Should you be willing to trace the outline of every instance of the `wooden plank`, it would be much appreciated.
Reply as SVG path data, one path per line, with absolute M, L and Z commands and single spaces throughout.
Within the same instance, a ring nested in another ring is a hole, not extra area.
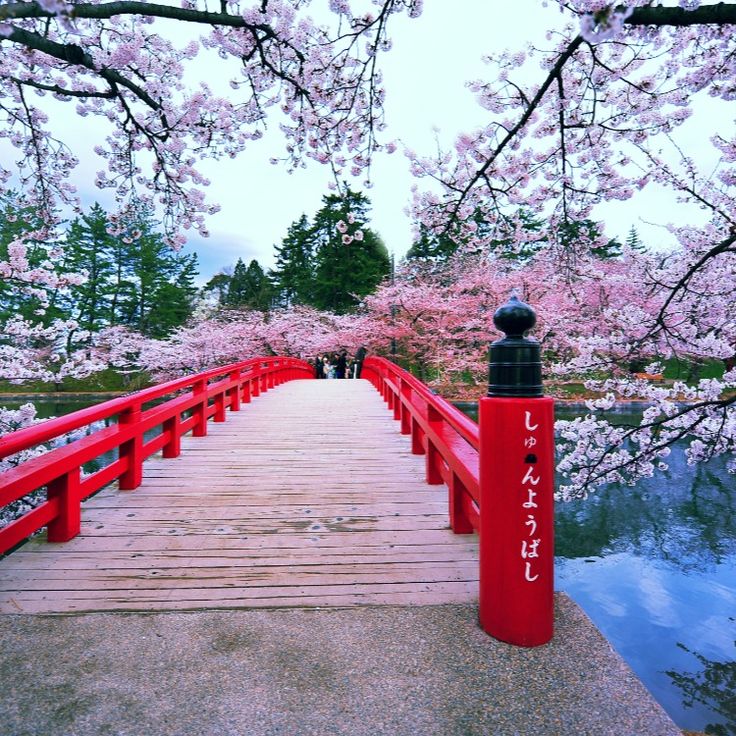
M 0 613 L 17 614 L 47 614 L 51 613 L 72 614 L 106 612 L 189 611 L 258 608 L 315 608 L 364 606 L 369 605 L 431 605 L 465 603 L 477 597 L 477 583 L 458 583 L 452 588 L 426 587 L 422 589 L 394 589 L 380 593 L 372 586 L 342 594 L 321 593 L 310 595 L 295 588 L 295 596 L 280 596 L 256 598 L 223 597 L 217 598 L 213 597 L 205 601 L 198 598 L 131 600 L 124 596 L 85 600 L 59 599 L 56 593 L 29 601 L 17 595 L 0 600 Z
M 362 501 L 342 504 L 324 504 L 319 502 L 308 504 L 294 504 L 290 502 L 274 506 L 273 498 L 269 504 L 243 505 L 238 507 L 238 516 L 242 519 L 289 519 L 312 518 L 331 519 L 339 521 L 346 517 L 357 518 L 372 518 L 378 516 L 425 516 L 431 514 L 443 515 L 446 510 L 446 503 L 437 501 L 419 503 L 407 501 L 403 504 L 378 502 L 368 503 Z M 127 505 L 123 508 L 86 508 L 85 521 L 90 524 L 118 520 L 134 520 L 138 522 L 195 520 L 228 521 L 233 518 L 232 507 L 224 504 L 217 507 L 201 504 L 194 506 L 183 507 L 177 506 L 156 506 L 133 509 Z
M 423 547 L 393 548 L 387 552 L 379 549 L 364 548 L 359 555 L 352 550 L 344 551 L 340 549 L 293 550 L 271 555 L 265 554 L 260 550 L 231 553 L 209 550 L 199 551 L 195 557 L 186 552 L 170 551 L 151 552 L 144 555 L 134 552 L 108 552 L 102 557 L 94 553 L 75 553 L 57 554 L 51 559 L 46 555 L 28 555 L 18 552 L 12 574 L 34 574 L 40 570 L 52 577 L 71 570 L 97 570 L 189 568 L 223 568 L 234 569 L 257 565 L 262 567 L 303 565 L 316 566 L 360 564 L 366 566 L 390 563 L 399 565 L 409 563 L 436 564 L 469 562 L 477 566 L 477 554 L 474 545 L 466 548 L 427 545 Z
M 252 566 L 240 568 L 162 568 L 152 567 L 138 571 L 129 569 L 44 571 L 11 576 L 0 581 L 0 591 L 57 591 L 76 593 L 83 590 L 90 591 L 178 590 L 191 588 L 254 587 L 332 585 L 356 585 L 378 583 L 430 583 L 456 581 L 473 581 L 477 575 L 474 560 L 461 564 L 453 561 L 449 563 L 403 564 L 393 562 L 380 565 L 292 565 L 276 567 Z
M 477 538 L 453 535 L 448 529 L 446 488 L 425 485 L 423 458 L 411 455 L 408 438 L 402 436 L 377 392 L 366 381 L 295 381 L 264 394 L 220 424 L 210 424 L 206 438 L 182 438 L 182 456 L 169 460 L 153 457 L 144 467 L 144 485 L 132 492 L 109 487 L 83 505 L 82 535 L 64 544 L 47 544 L 37 537 L 0 563 L 0 612 L 69 613 L 82 611 L 185 610 L 246 607 L 413 604 L 466 601 L 477 597 Z

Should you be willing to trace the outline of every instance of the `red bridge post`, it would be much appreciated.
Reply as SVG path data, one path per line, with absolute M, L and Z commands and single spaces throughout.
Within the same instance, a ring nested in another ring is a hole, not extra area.
M 480 440 L 480 574 L 479 614 L 481 627 L 494 638 L 520 646 L 539 646 L 549 641 L 553 636 L 554 511 L 553 507 L 554 469 L 553 400 L 542 395 L 540 349 L 538 341 L 523 336 L 537 321 L 532 308 L 513 295 L 494 315 L 494 324 L 507 336 L 491 344 L 488 397 L 481 399 L 479 410 Z
M 127 469 L 119 476 L 119 490 L 135 490 L 142 483 L 143 445 L 143 432 L 138 428 L 135 432 L 133 438 L 121 444 L 119 448 L 119 457 L 127 459 Z M 141 404 L 133 404 L 119 415 L 118 422 L 121 427 L 138 425 L 141 420 Z

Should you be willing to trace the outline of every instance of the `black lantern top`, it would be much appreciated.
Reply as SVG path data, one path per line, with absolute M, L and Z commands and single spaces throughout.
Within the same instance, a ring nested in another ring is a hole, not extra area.
M 505 333 L 505 337 L 492 343 L 490 349 L 488 395 L 508 397 L 538 397 L 543 395 L 541 373 L 540 345 L 536 339 L 524 337 L 524 334 L 536 324 L 536 314 L 531 307 L 513 294 L 508 301 L 495 312 L 493 319 L 495 326 Z
M 507 303 L 498 308 L 494 314 L 493 319 L 494 325 L 508 337 L 515 338 L 523 338 L 525 332 L 531 329 L 536 323 L 536 315 L 533 309 L 527 304 L 519 299 L 516 294 L 512 294 Z

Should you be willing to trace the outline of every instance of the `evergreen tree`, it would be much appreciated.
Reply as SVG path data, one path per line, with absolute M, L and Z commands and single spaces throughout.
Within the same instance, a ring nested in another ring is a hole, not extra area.
M 406 258 L 412 260 L 428 260 L 444 262 L 458 250 L 458 244 L 450 236 L 443 233 L 438 235 L 428 228 L 422 223 L 419 224 L 419 239 L 413 243 L 411 247 L 407 253 Z
M 175 256 L 175 264 L 176 274 L 172 280 L 161 284 L 156 296 L 156 308 L 151 311 L 148 321 L 148 334 L 155 338 L 166 337 L 173 329 L 186 323 L 193 312 L 198 291 L 195 285 L 195 279 L 198 273 L 197 254 Z
M 204 296 L 214 294 L 219 305 L 225 305 L 228 290 L 232 276 L 222 271 L 221 273 L 215 274 L 205 285 L 202 290 Z
M 197 267 L 196 256 L 181 256 L 172 250 L 158 231 L 150 208 L 140 204 L 131 208 L 116 224 L 116 235 L 109 235 L 110 219 L 98 204 L 70 230 L 70 258 L 77 260 L 89 274 L 94 273 L 96 277 L 86 284 L 72 289 L 71 300 L 95 329 L 107 325 L 127 325 L 149 336 L 162 337 L 187 320 L 193 310 L 196 293 L 194 282 Z M 90 306 L 95 303 L 94 318 Z
M 635 227 L 632 225 L 630 229 L 625 242 L 628 247 L 635 251 L 642 252 L 646 252 L 646 247 L 642 241 Z
M 72 287 L 68 296 L 68 311 L 76 320 L 82 329 L 91 332 L 96 332 L 110 322 L 111 305 L 115 288 L 114 278 L 116 271 L 114 256 L 116 249 L 116 239 L 107 232 L 108 216 L 99 204 L 95 203 L 87 214 L 83 215 L 72 222 L 68 231 L 64 248 L 64 266 L 66 270 L 77 273 L 86 272 L 87 280 L 82 284 Z
M 481 210 L 477 208 L 467 221 L 475 225 L 471 236 L 461 232 L 459 226 L 452 232 L 434 233 L 423 224 L 419 226 L 419 238 L 412 246 L 407 254 L 407 259 L 429 261 L 436 264 L 445 263 L 460 250 L 465 255 L 476 255 L 481 253 L 481 248 L 477 243 L 487 243 L 487 247 L 498 257 L 523 262 L 528 261 L 547 241 L 541 234 L 544 223 L 527 210 L 521 210 L 513 216 L 504 216 L 491 226 Z M 519 243 L 516 234 L 520 225 L 529 239 Z
M 271 308 L 273 297 L 273 287 L 271 281 L 256 259 L 252 260 L 246 269 L 242 259 L 238 259 L 227 289 L 224 304 L 228 307 L 237 307 L 265 311 Z
M 572 252 L 583 243 L 591 254 L 599 258 L 606 259 L 619 258 L 622 253 L 622 245 L 615 239 L 610 239 L 603 244 L 595 244 L 602 234 L 601 225 L 588 219 L 583 220 L 571 220 L 559 225 L 558 237 L 562 246 L 568 249 Z
M 33 234 L 44 227 L 41 218 L 35 209 L 22 204 L 19 196 L 15 192 L 7 191 L 0 198 L 0 260 L 7 261 L 9 254 L 9 245 L 15 240 L 22 237 L 27 248 L 26 255 L 30 267 L 39 266 L 49 258 L 49 251 L 58 244 L 36 239 Z M 47 292 L 45 302 L 52 302 L 55 295 L 40 285 L 34 285 L 33 291 L 26 289 L 20 284 L 15 282 L 12 273 L 0 280 L 0 319 L 5 320 L 13 316 L 20 316 L 35 323 L 40 322 L 47 324 L 55 318 L 62 316 L 57 305 L 52 304 L 39 321 L 38 314 L 42 305 L 42 301 L 36 291 L 40 289 Z
M 377 234 L 367 227 L 370 202 L 365 195 L 349 190 L 343 195 L 330 195 L 323 197 L 323 206 L 316 214 L 312 230 L 316 247 L 314 291 L 311 302 L 317 308 L 343 313 L 354 308 L 362 297 L 372 292 L 378 283 L 390 273 L 390 261 L 387 249 Z M 344 236 L 338 228 L 340 222 L 348 224 L 350 233 L 361 233 L 362 238 L 354 238 L 347 246 L 343 241 Z
M 155 231 L 151 212 L 145 208 L 140 208 L 129 216 L 125 224 L 128 235 L 121 238 L 128 246 L 125 262 L 127 267 L 121 291 L 120 323 L 129 325 L 144 334 L 155 337 L 163 337 L 173 328 L 184 323 L 192 311 L 194 294 L 193 276 L 196 272 L 196 260 L 191 256 L 179 256 L 168 245 L 161 234 Z
M 281 246 L 276 246 L 276 266 L 273 272 L 273 282 L 281 305 L 286 307 L 296 304 L 310 304 L 314 285 L 314 265 L 313 261 L 314 239 L 314 234 L 309 224 L 307 216 L 304 214 L 289 226 L 286 237 L 282 241 Z
M 492 241 L 492 247 L 500 257 L 509 260 L 525 263 L 529 260 L 548 243 L 547 237 L 543 234 L 544 228 L 544 222 L 536 217 L 533 213 L 526 209 L 520 209 L 514 217 L 504 218 L 500 225 L 500 229 L 506 231 L 509 235 L 504 235 Z M 523 238 L 519 238 L 515 235 L 519 227 L 523 232 Z

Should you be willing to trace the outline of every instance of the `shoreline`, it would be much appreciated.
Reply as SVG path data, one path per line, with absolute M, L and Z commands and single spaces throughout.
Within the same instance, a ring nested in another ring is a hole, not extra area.
M 10 393 L 0 394 L 0 407 L 3 399 L 14 402 L 39 400 L 61 402 L 67 401 L 72 402 L 92 399 L 99 397 L 102 401 L 126 395 L 132 392 L 108 391 L 95 391 L 91 392 L 54 392 L 32 393 Z M 652 406 L 651 402 L 645 400 L 628 399 L 617 401 L 612 409 L 606 411 L 615 412 L 619 410 L 642 410 Z M 556 405 L 572 409 L 587 409 L 586 398 L 560 398 L 552 396 Z M 456 400 L 447 398 L 448 402 L 462 410 L 478 406 L 479 399 L 468 399 Z M 682 401 L 677 404 L 685 406 L 691 402 Z

